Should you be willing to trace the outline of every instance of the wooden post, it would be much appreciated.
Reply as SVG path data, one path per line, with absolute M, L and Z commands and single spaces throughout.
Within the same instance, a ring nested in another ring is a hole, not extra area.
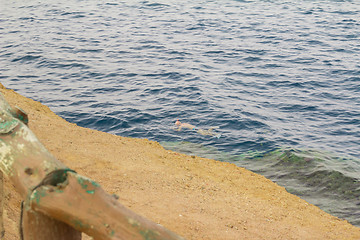
M 22 213 L 21 231 L 22 239 L 25 240 L 47 240 L 51 239 L 62 240 L 81 240 L 81 232 L 77 231 L 68 225 L 60 221 L 54 219 L 43 214 L 39 212 L 36 212 L 30 209 L 26 210 L 24 209 Z M 28 208 L 25 205 L 24 208 Z

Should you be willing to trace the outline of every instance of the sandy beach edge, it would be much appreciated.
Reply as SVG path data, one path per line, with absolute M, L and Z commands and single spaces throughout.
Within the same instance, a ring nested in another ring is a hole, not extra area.
M 160 224 L 188 239 L 360 239 L 360 229 L 323 211 L 292 194 L 266 178 L 233 164 L 193 156 L 189 156 L 166 150 L 159 143 L 143 139 L 127 138 L 81 127 L 66 121 L 52 112 L 48 107 L 5 88 L 0 84 L 0 91 L 11 105 L 20 107 L 28 113 L 30 122 L 29 126 L 39 139 L 54 156 L 79 173 L 95 180 L 109 193 L 118 195 L 120 203 L 151 220 Z M 21 199 L 11 184 L 5 179 L 4 223 L 6 232 L 5 239 L 12 240 L 19 239 L 18 228 Z M 91 239 L 86 235 L 83 239 Z

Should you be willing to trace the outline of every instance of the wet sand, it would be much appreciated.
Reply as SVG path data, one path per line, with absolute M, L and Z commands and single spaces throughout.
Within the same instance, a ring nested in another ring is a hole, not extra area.
M 189 156 L 166 150 L 159 143 L 143 139 L 126 138 L 81 127 L 66 121 L 55 114 L 46 106 L 4 88 L 0 85 L 0 90 L 11 105 L 17 105 L 28 113 L 30 122 L 29 126 L 39 139 L 52 154 L 78 173 L 91 178 L 99 183 L 109 193 L 118 195 L 121 203 L 132 210 L 188 239 L 351 239 L 360 239 L 360 229 L 325 212 L 288 192 L 283 188 L 262 176 L 231 164 L 193 156 Z M 5 180 L 4 222 L 7 240 L 19 240 L 18 228 L 21 199 L 10 182 Z M 83 239 L 91 239 L 85 235 Z

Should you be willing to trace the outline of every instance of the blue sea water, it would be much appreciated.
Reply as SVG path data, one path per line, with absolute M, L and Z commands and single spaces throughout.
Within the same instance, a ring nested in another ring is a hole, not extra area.
M 56 113 L 69 121 L 79 125 L 123 136 L 146 138 L 161 142 L 166 148 L 231 162 L 262 174 L 325 210 L 360 227 L 360 2 L 355 0 L 219 0 L 179 1 L 169 0 L 141 1 L 137 0 L 111 1 L 80 0 L 16 1 L 0 0 L 0 82 L 26 96 L 46 104 Z M 222 137 L 203 136 L 192 130 L 174 131 L 175 119 L 192 124 L 199 128 L 220 127 L 214 131 Z

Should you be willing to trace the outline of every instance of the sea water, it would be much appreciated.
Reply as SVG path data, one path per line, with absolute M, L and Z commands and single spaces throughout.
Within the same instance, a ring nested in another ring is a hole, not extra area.
M 289 191 L 333 214 L 360 226 L 360 10 L 360 2 L 355 0 L 217 0 L 182 1 L 166 0 L 143 1 L 133 0 L 85 0 L 10 1 L 0 0 L 0 82 L 26 96 L 45 103 L 56 113 L 69 121 L 79 125 L 123 136 L 146 138 L 160 142 L 169 149 L 231 162 L 264 175 L 283 186 Z M 205 136 L 192 129 L 176 131 L 173 125 L 177 119 L 205 130 L 213 126 L 219 137 Z

